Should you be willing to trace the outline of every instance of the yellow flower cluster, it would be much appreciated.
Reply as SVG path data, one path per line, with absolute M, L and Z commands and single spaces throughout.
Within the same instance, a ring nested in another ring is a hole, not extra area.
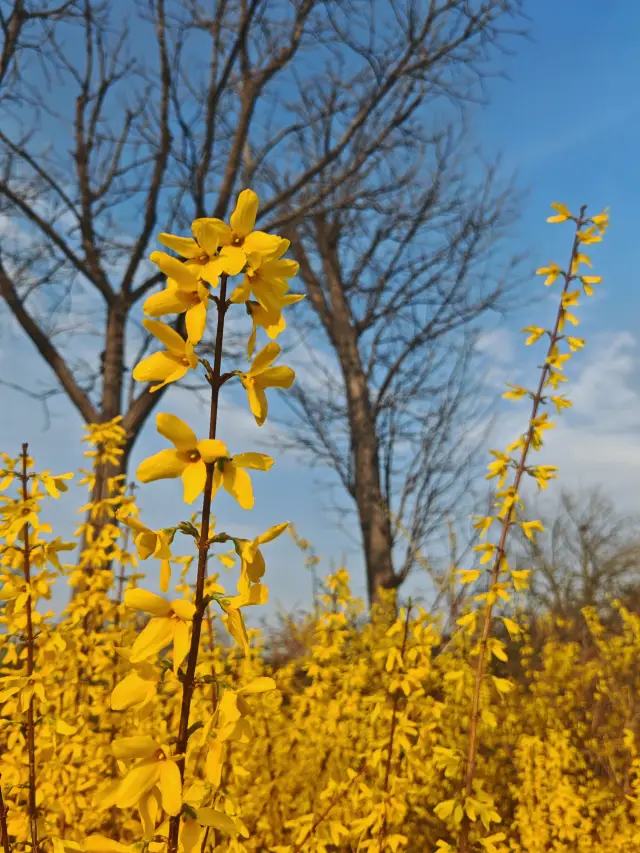
M 93 467 L 81 479 L 94 496 L 75 535 L 83 542 L 76 564 L 62 565 L 59 554 L 76 546 L 61 541 L 41 518 L 45 499 L 64 495 L 71 474 L 38 473 L 25 445 L 20 458 L 0 458 L 0 845 L 5 853 L 214 853 L 342 853 L 353 852 L 593 853 L 640 850 L 640 769 L 638 713 L 640 618 L 616 604 L 620 630 L 607 632 L 594 612 L 584 611 L 587 640 L 560 642 L 553 622 L 537 627 L 535 637 L 513 603 L 513 593 L 527 588 L 529 570 L 508 567 L 506 537 L 515 524 L 531 540 L 543 525 L 525 516 L 519 490 L 525 474 L 544 489 L 557 469 L 528 461 L 553 425 L 543 407 L 551 402 L 559 413 L 572 404 L 557 392 L 567 362 L 585 343 L 565 333 L 566 322 L 576 326 L 577 281 L 588 296 L 600 279 L 579 272 L 592 263 L 583 248 L 600 240 L 608 224 L 607 212 L 590 218 L 558 204 L 550 221 L 575 223 L 574 245 L 565 271 L 555 262 L 538 270 L 548 285 L 564 280 L 554 328 L 527 327 L 527 344 L 550 338 L 537 390 L 511 384 L 505 398 L 532 401 L 528 430 L 504 451 L 493 450 L 487 478 L 498 482 L 494 513 L 475 519 L 481 538 L 497 527 L 498 541 L 478 544 L 479 568 L 460 569 L 462 584 L 486 581 L 451 637 L 443 637 L 437 620 L 410 600 L 389 623 L 391 592 L 365 621 L 344 569 L 326 579 L 313 615 L 297 628 L 295 656 L 277 666 L 270 662 L 261 632 L 247 630 L 242 611 L 267 600 L 263 548 L 288 529 L 285 521 L 250 539 L 216 530 L 210 507 L 221 487 L 246 510 L 255 503 L 249 471 L 269 471 L 272 457 L 254 452 L 232 453 L 217 435 L 218 396 L 226 381 L 239 379 L 258 427 L 268 417 L 266 389 L 290 387 L 294 371 L 273 364 L 280 351 L 274 340 L 284 327 L 283 309 L 302 297 L 288 291 L 297 265 L 284 258 L 289 241 L 254 229 L 259 199 L 245 189 L 228 224 L 213 218 L 193 222 L 193 239 L 163 234 L 160 241 L 183 259 L 158 251 L 150 257 L 168 278 L 165 290 L 148 298 L 144 308 L 149 318 L 178 314 L 174 327 L 150 318 L 145 326 L 166 348 L 135 367 L 134 378 L 161 387 L 202 366 L 211 389 L 210 427 L 203 438 L 173 413 L 158 414 L 157 430 L 172 445 L 140 463 L 139 481 L 180 478 L 186 504 L 202 496 L 202 513 L 158 531 L 145 525 L 122 477 L 103 477 L 119 461 L 127 437 L 119 419 L 87 428 Z M 225 314 L 235 304 L 245 304 L 252 320 L 246 371 L 221 372 Z M 238 565 L 237 589 L 230 595 L 209 568 L 210 551 L 219 545 L 233 549 L 217 556 L 228 566 Z M 59 619 L 43 607 L 57 578 L 66 577 L 76 593 Z M 159 563 L 160 596 L 140 586 L 139 560 Z M 197 356 L 212 305 L 216 314 L 213 364 Z M 181 559 L 171 553 L 176 535 L 193 537 L 195 554 Z M 319 562 L 309 544 L 290 529 L 313 571 Z M 272 339 L 253 357 L 259 327 Z M 188 569 L 196 562 L 195 585 L 187 582 Z M 243 276 L 228 296 L 229 278 Z

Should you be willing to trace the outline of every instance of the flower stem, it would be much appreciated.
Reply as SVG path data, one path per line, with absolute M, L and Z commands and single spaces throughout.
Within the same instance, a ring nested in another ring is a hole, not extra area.
M 27 742 L 29 777 L 28 811 L 32 848 L 33 853 L 39 852 L 37 821 L 35 745 L 34 706 L 35 698 L 33 694 L 30 699 L 27 711 Z M 25 582 L 27 586 L 27 597 L 25 606 L 26 618 L 27 665 L 27 676 L 30 680 L 34 671 L 34 636 L 33 631 L 32 608 L 30 560 L 29 525 L 25 523 L 24 532 L 23 570 Z M 26 508 L 29 497 L 28 492 L 28 443 L 22 443 L 22 471 L 20 477 L 22 485 L 22 498 Z
M 184 678 L 180 718 L 176 748 L 176 753 L 181 756 L 177 761 L 182 781 L 184 785 L 186 754 L 188 737 L 190 709 L 195 685 L 195 677 L 203 619 L 205 614 L 204 593 L 209 546 L 209 530 L 211 511 L 214 464 L 208 462 L 203 501 L 200 539 L 198 545 L 198 563 L 195 598 L 195 612 L 193 618 L 191 640 Z M 220 293 L 217 302 L 218 313 L 213 370 L 210 380 L 211 396 L 209 439 L 216 439 L 219 394 L 221 385 L 221 365 L 225 315 L 228 307 L 226 297 L 227 275 L 223 274 L 221 278 Z M 168 842 L 168 853 L 176 853 L 178 845 L 180 815 L 171 817 Z
M 378 838 L 378 848 L 381 852 L 383 848 L 383 843 L 386 839 L 388 823 L 388 795 L 395 734 L 398 720 L 398 707 L 400 698 L 404 695 L 401 689 L 395 689 L 393 697 L 393 707 L 389 738 L 387 746 L 387 758 L 385 770 L 384 785 L 385 804 L 384 815 Z M 413 606 L 410 600 L 407 605 L 404 623 L 402 641 L 400 654 L 403 666 L 409 629 L 410 614 Z
M 9 840 L 7 822 L 7 810 L 5 806 L 2 794 L 1 779 L 1 773 L 0 776 L 0 838 L 3 847 L 4 853 L 11 853 L 11 850 Z
M 582 206 L 576 225 L 576 230 L 568 270 L 564 275 L 565 282 L 561 295 L 554 329 L 551 334 L 547 357 L 541 371 L 538 387 L 534 396 L 529 421 L 529 427 L 516 471 L 512 487 L 514 496 L 517 496 L 521 479 L 524 473 L 528 454 L 535 430 L 533 423 L 538 415 L 549 370 L 549 360 L 559 340 L 560 328 L 564 310 L 563 299 L 574 276 L 572 272 L 574 263 L 580 243 L 577 233 L 585 222 L 584 217 L 586 206 Z M 493 615 L 493 604 L 488 602 L 485 611 L 475 676 L 472 703 L 467 756 L 463 787 L 465 797 L 472 796 L 478 748 L 478 729 L 480 713 L 480 700 L 481 688 L 485 670 L 488 645 Z M 515 505 L 514 500 L 509 507 L 502 524 L 500 537 L 491 571 L 490 590 L 498 582 L 501 566 L 505 553 L 507 537 Z M 471 821 L 465 812 L 462 820 L 458 842 L 459 853 L 469 853 L 469 837 Z

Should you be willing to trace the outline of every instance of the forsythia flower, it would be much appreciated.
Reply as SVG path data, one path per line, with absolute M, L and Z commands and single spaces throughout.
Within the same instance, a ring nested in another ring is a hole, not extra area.
M 132 373 L 134 380 L 142 382 L 158 381 L 161 383 L 149 388 L 152 393 L 170 383 L 177 381 L 183 377 L 188 371 L 196 368 L 198 364 L 198 358 L 194 352 L 194 347 L 192 343 L 183 339 L 176 331 L 166 324 L 160 322 L 144 319 L 143 326 L 165 345 L 166 350 L 153 354 L 137 364 Z
M 206 324 L 206 312 L 209 299 L 209 290 L 187 266 L 164 252 L 157 251 L 150 254 L 150 258 L 168 278 L 166 290 L 149 297 L 144 304 L 143 309 L 146 314 L 152 317 L 157 317 L 172 313 L 184 313 L 189 342 L 193 345 L 199 343 L 203 336 Z
M 265 570 L 265 563 L 264 558 L 260 550 L 260 546 L 274 540 L 282 534 L 289 527 L 289 522 L 285 522 L 274 526 L 252 540 L 238 540 L 239 550 L 242 562 L 241 574 L 247 576 L 252 583 L 256 583 L 264 576 Z
M 161 560 L 160 587 L 164 593 L 168 590 L 171 570 L 169 560 L 173 558 L 170 547 L 173 537 L 173 530 L 165 530 L 155 531 L 150 529 L 126 512 L 121 510 L 117 514 L 117 518 L 134 531 L 134 543 L 136 547 L 138 556 L 142 560 L 146 560 L 149 556 L 153 556 Z
M 153 616 L 150 621 L 134 642 L 129 660 L 134 664 L 144 661 L 156 654 L 169 645 L 173 643 L 173 669 L 175 674 L 188 653 L 190 637 L 190 627 L 195 611 L 194 604 L 183 599 L 169 601 L 148 591 L 140 589 L 130 589 L 125 592 L 124 601 L 126 606 L 141 610 Z
M 255 358 L 248 371 L 239 375 L 243 386 L 247 392 L 250 407 L 258 426 L 264 425 L 268 411 L 268 404 L 265 389 L 272 387 L 289 388 L 295 379 L 295 373 L 292 368 L 285 366 L 271 366 L 282 350 L 275 342 L 270 342 Z
M 116 711 L 122 711 L 135 706 L 139 717 L 145 708 L 156 695 L 156 686 L 160 676 L 158 672 L 152 665 L 145 661 L 131 665 L 135 668 L 113 689 L 110 700 L 111 708 Z M 131 664 L 131 650 L 123 648 L 116 648 L 117 653 Z
M 262 258 L 280 257 L 289 246 L 289 242 L 280 237 L 253 230 L 255 223 L 259 201 L 258 196 L 252 190 L 246 189 L 239 194 L 235 210 L 230 216 L 230 225 L 219 219 L 212 218 L 197 221 L 210 225 L 216 231 L 222 247 L 218 256 L 217 269 L 230 275 L 236 275 L 245 267 L 249 255 L 257 254 Z
M 266 311 L 260 303 L 249 300 L 246 304 L 247 311 L 252 319 L 253 327 L 248 342 L 247 355 L 250 360 L 254 352 L 258 327 L 264 328 L 268 338 L 275 339 L 286 327 L 286 322 L 281 312 L 282 308 L 292 305 L 303 299 L 305 294 L 288 293 L 280 298 L 280 305 L 276 310 Z
M 186 259 L 183 264 L 195 275 L 213 286 L 218 285 L 220 265 L 217 259 L 217 253 L 220 246 L 220 231 L 207 218 L 195 220 L 192 224 L 192 229 L 195 239 L 181 237 L 165 233 L 158 234 L 158 239 L 162 244 L 175 251 Z
M 296 275 L 300 265 L 291 259 L 282 259 L 282 255 L 286 252 L 289 246 L 289 241 L 283 239 L 269 258 L 265 258 L 260 252 L 253 252 L 247 256 L 247 266 L 242 284 L 235 289 L 231 297 L 231 303 L 244 303 L 248 301 L 252 293 L 260 304 L 268 313 L 280 313 L 284 304 L 283 300 L 289 288 L 288 279 Z
M 159 413 L 156 417 L 156 424 L 158 432 L 170 440 L 174 444 L 175 450 L 164 450 L 144 460 L 137 469 L 137 478 L 146 483 L 160 479 L 181 477 L 184 487 L 184 499 L 186 503 L 192 503 L 204 489 L 206 478 L 206 464 L 228 455 L 225 445 L 220 441 L 213 439 L 198 440 L 194 432 L 179 418 L 171 414 Z
M 222 445 L 225 451 L 217 461 L 214 472 L 212 497 L 216 493 L 221 484 L 231 496 L 235 498 L 243 509 L 250 510 L 254 504 L 254 499 L 251 480 L 245 469 L 268 471 L 272 466 L 274 460 L 268 455 L 252 452 L 229 456 L 226 447 Z
M 117 759 L 138 759 L 112 794 L 111 801 L 120 808 L 129 808 L 138 804 L 141 812 L 148 807 L 148 795 L 157 787 L 161 798 L 162 808 L 170 815 L 178 815 L 182 805 L 182 786 L 179 768 L 172 759 L 169 747 L 160 744 L 147 735 L 120 738 L 112 743 L 112 751 Z

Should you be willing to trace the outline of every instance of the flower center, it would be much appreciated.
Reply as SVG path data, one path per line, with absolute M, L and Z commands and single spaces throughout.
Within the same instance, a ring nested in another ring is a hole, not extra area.
M 200 454 L 198 450 L 194 449 L 194 450 L 189 451 L 187 455 L 190 462 L 197 462 L 201 460 Z
M 232 242 L 233 247 L 234 246 L 241 246 L 244 238 L 240 237 L 241 236 L 234 235 Z
M 208 263 L 209 259 L 209 257 L 206 253 L 202 253 L 197 259 L 199 263 L 204 264 Z

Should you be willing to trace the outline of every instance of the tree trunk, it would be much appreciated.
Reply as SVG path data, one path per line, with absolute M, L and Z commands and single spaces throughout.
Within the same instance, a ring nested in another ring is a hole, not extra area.
M 354 333 L 348 322 L 340 322 L 341 312 L 335 312 L 339 327 L 337 331 L 338 351 L 344 377 L 351 428 L 351 449 L 353 460 L 354 496 L 358 509 L 366 565 L 368 598 L 370 605 L 377 601 L 379 588 L 390 589 L 397 585 L 393 565 L 390 521 L 385 499 L 381 488 L 377 434 L 371 408 L 367 384 L 360 360 Z
M 107 422 L 122 414 L 122 397 L 124 374 L 124 347 L 127 310 L 123 301 L 118 299 L 108 310 L 105 339 L 105 349 L 102 357 L 103 371 L 103 379 L 101 405 L 101 422 Z M 108 464 L 97 468 L 95 483 L 91 495 L 91 504 L 108 497 L 107 488 L 109 479 L 118 475 L 127 473 L 129 455 L 136 436 L 129 436 L 118 465 Z M 105 518 L 90 520 L 89 514 L 87 518 L 97 535 L 104 522 Z M 87 538 L 85 534 L 80 545 L 80 555 L 87 546 Z M 87 566 L 87 573 L 91 574 L 92 568 Z M 81 588 L 77 587 L 73 592 L 73 596 Z
M 326 251 L 323 255 L 324 268 L 331 306 L 331 321 L 329 331 L 339 358 L 344 378 L 349 417 L 351 451 L 353 462 L 353 495 L 358 509 L 366 567 L 368 600 L 370 605 L 379 600 L 378 589 L 394 589 L 398 584 L 393 564 L 391 528 L 388 509 L 381 485 L 377 431 L 366 378 L 359 352 L 357 334 L 352 321 L 343 285 L 339 276 L 337 258 L 333 257 L 331 241 L 323 234 Z

